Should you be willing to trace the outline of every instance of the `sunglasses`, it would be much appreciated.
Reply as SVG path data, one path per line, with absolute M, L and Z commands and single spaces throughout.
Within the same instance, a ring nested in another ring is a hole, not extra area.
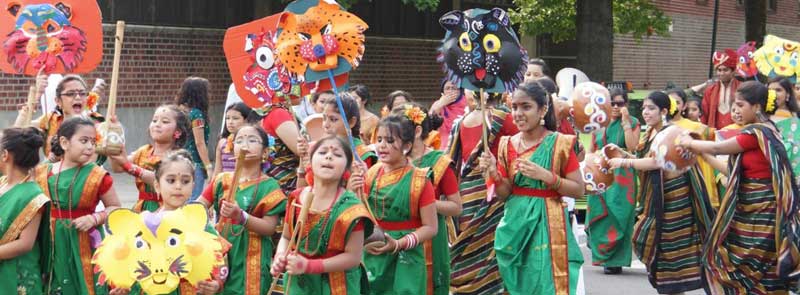
M 624 102 L 612 101 L 611 104 L 612 107 L 621 107 L 625 105 L 626 103 Z

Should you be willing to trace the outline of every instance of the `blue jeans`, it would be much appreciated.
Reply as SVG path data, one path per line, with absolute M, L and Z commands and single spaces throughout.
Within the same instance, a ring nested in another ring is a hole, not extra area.
M 195 201 L 202 193 L 204 188 L 205 182 L 206 177 L 204 169 L 205 169 L 202 164 L 195 164 L 194 182 L 195 181 L 191 196 L 189 201 Z

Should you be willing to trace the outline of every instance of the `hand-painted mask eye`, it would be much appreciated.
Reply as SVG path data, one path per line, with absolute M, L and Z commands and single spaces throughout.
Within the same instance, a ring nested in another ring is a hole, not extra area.
M 501 47 L 501 43 L 499 39 L 496 35 L 492 34 L 487 34 L 484 38 L 483 40 L 483 44 L 485 49 L 487 53 L 495 53 L 499 52 Z
M 459 45 L 462 50 L 467 52 L 472 51 L 472 45 L 471 41 L 467 32 L 465 32 L 460 35 L 459 40 Z

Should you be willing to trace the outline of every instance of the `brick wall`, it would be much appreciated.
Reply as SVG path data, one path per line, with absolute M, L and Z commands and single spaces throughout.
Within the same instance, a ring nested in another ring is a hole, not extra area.
M 632 81 L 635 88 L 646 89 L 663 88 L 669 80 L 680 86 L 695 85 L 707 79 L 711 50 L 712 17 L 713 13 L 713 0 L 709 0 L 707 5 L 698 5 L 695 0 L 660 0 L 655 2 L 673 18 L 673 30 L 670 37 L 653 36 L 637 42 L 629 35 L 619 35 L 615 37 L 614 48 L 614 79 Z M 725 48 L 737 49 L 744 41 L 745 27 L 743 10 L 737 7 L 736 0 L 720 0 L 720 19 L 718 23 L 717 50 Z M 798 0 L 782 0 L 778 2 L 779 11 L 768 13 L 767 33 L 793 40 L 800 40 L 800 32 L 795 25 L 800 19 L 797 14 Z
M 209 79 L 211 83 L 211 103 L 224 103 L 228 85 L 230 81 L 221 44 L 224 30 L 216 30 L 173 28 L 128 25 L 126 31 L 120 66 L 120 72 L 118 92 L 118 107 L 154 107 L 173 98 L 184 78 L 191 75 L 201 76 Z M 6 97 L 0 103 L 0 110 L 14 110 L 18 104 L 24 103 L 28 86 L 32 78 L 16 75 L 0 74 L 0 97 Z M 84 75 L 90 84 L 96 78 L 103 78 L 109 81 L 111 77 L 114 44 L 113 39 L 115 27 L 111 25 L 104 25 L 104 53 L 102 62 L 94 72 Z
M 212 86 L 210 104 L 223 104 L 231 81 L 221 44 L 225 30 L 194 29 L 129 25 L 126 29 L 124 47 L 122 53 L 118 93 L 118 107 L 154 107 L 173 98 L 184 78 L 191 75 L 201 76 L 209 79 Z M 434 40 L 370 37 L 366 41 L 367 50 L 361 65 L 351 76 L 351 83 L 361 83 L 369 86 L 377 105 L 382 105 L 385 96 L 392 91 L 400 89 L 408 91 L 421 100 L 428 100 L 438 97 L 440 81 L 443 75 L 439 64 L 435 62 L 437 48 L 441 42 Z M 16 75 L 0 74 L 0 97 L 6 98 L 0 102 L 0 110 L 6 111 L 15 110 L 19 104 L 24 103 L 28 86 L 32 78 Z M 98 77 L 110 80 L 114 45 L 113 40 L 114 26 L 104 24 L 104 52 L 103 61 L 93 73 L 83 75 L 91 83 Z

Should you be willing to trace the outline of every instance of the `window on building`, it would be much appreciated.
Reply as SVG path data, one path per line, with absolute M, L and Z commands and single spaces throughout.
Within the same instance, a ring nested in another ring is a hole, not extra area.
M 770 11 L 776 11 L 777 9 L 777 4 L 778 0 L 768 0 L 767 3 L 769 12 Z

